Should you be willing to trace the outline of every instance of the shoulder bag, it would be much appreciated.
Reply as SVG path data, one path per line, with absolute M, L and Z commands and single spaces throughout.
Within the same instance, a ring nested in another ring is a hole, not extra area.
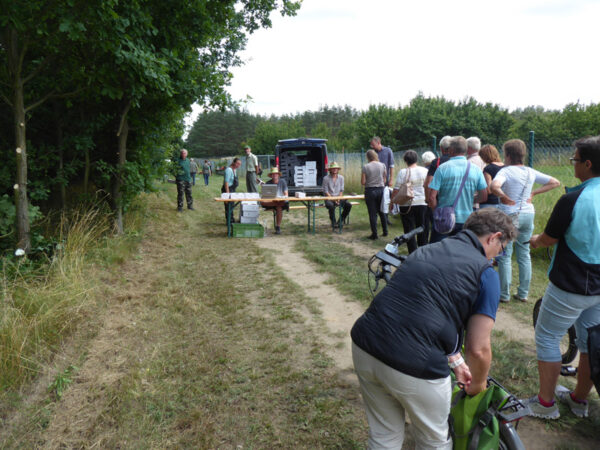
M 407 175 L 404 182 L 398 187 L 398 191 L 393 197 L 391 201 L 393 204 L 397 204 L 405 207 L 407 203 L 411 204 L 414 198 L 414 190 L 411 179 L 410 167 L 407 171 Z

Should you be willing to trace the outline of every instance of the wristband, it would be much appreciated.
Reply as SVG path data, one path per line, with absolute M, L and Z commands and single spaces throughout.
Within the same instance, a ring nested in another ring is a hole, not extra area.
M 459 358 L 452 362 L 451 362 L 448 364 L 451 369 L 454 369 L 459 366 L 465 362 L 462 356 L 459 357 Z

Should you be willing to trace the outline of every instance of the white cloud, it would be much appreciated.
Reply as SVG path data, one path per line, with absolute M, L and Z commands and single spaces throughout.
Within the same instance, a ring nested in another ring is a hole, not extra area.
M 442 1 L 354 0 L 305 0 L 296 18 L 273 16 L 273 28 L 258 31 L 249 38 L 247 49 L 242 55 L 248 64 L 234 70 L 234 77 L 230 91 L 234 98 L 253 97 L 253 102 L 247 107 L 252 113 L 279 114 L 318 109 L 320 105 L 348 104 L 358 109 L 365 109 L 371 103 L 406 104 L 420 91 L 427 95 L 437 95 L 456 100 L 473 95 L 478 101 L 498 103 L 512 109 L 529 105 L 541 105 L 547 108 L 561 108 L 567 103 L 579 101 L 587 103 L 600 101 L 600 89 L 596 76 L 600 64 L 595 56 L 597 19 L 600 15 L 600 2 L 573 0 Z

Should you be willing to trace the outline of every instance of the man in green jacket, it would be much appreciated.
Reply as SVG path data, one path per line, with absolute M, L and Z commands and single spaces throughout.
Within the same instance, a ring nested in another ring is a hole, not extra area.
M 177 200 L 178 212 L 183 212 L 183 202 L 184 192 L 186 197 L 187 207 L 190 210 L 194 210 L 193 205 L 192 190 L 190 168 L 190 160 L 187 159 L 188 151 L 183 148 L 180 153 L 180 157 L 177 161 L 178 165 L 176 178 L 177 192 Z

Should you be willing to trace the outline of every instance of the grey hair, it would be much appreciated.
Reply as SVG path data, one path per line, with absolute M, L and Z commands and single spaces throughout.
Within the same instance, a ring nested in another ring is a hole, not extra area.
M 450 145 L 450 141 L 452 137 L 448 135 L 446 135 L 440 140 L 439 145 L 442 150 L 446 150 L 448 149 Z
M 470 137 L 465 141 L 467 141 L 467 145 L 468 149 L 472 149 L 478 152 L 480 150 L 481 146 L 481 140 L 477 137 Z
M 451 156 L 459 155 L 465 155 L 467 151 L 467 144 L 466 139 L 462 136 L 455 136 L 451 138 L 449 149 Z
M 427 151 L 423 153 L 421 157 L 423 163 L 427 165 L 429 165 L 436 157 L 434 153 L 430 151 Z
M 502 232 L 502 240 L 505 242 L 512 241 L 517 237 L 518 232 L 511 219 L 507 214 L 496 208 L 483 208 L 472 213 L 467 219 L 463 228 L 471 231 L 479 237 L 498 232 Z

